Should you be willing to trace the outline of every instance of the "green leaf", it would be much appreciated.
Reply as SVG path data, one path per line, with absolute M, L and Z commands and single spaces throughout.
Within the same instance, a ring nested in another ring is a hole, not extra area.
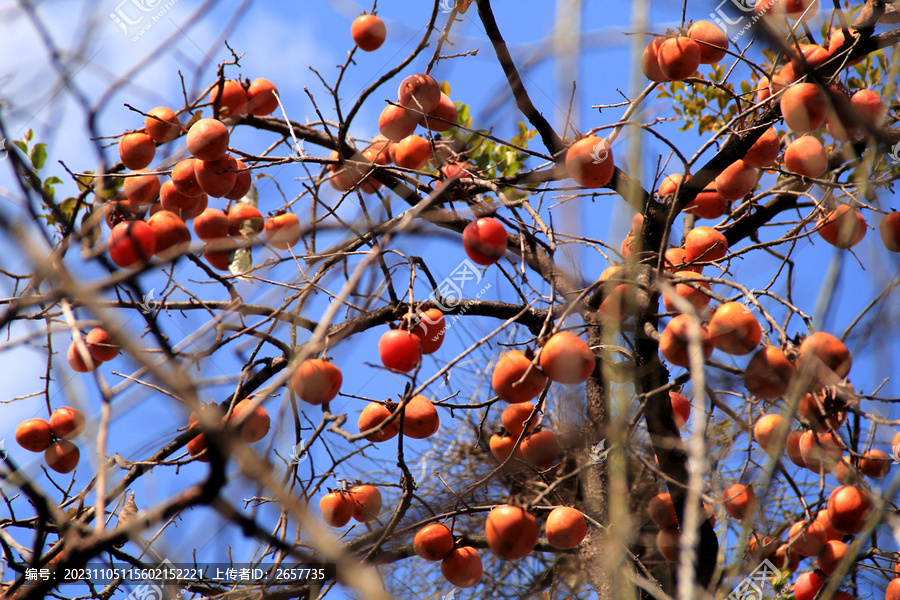
M 34 130 L 30 129 L 24 134 L 23 138 L 26 142 L 30 142 L 33 136 L 33 131 Z
M 27 155 L 28 153 L 28 148 L 27 143 L 20 141 L 15 141 L 12 143 L 24 153 Z
M 33 149 L 30 156 L 32 165 L 35 170 L 41 170 L 44 166 L 47 156 L 46 147 L 46 143 L 38 143 Z

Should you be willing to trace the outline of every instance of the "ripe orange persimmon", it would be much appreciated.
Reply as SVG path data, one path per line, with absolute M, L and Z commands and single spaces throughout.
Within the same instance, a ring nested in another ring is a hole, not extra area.
M 744 156 L 743 161 L 746 165 L 757 168 L 764 168 L 775 162 L 780 153 L 780 141 L 774 127 L 769 127 L 763 135 L 757 139 Z
M 111 360 L 118 356 L 120 349 L 119 345 L 114 342 L 112 337 L 106 330 L 101 327 L 96 327 L 90 330 L 85 338 L 90 353 L 94 361 L 98 363 Z
M 776 347 L 768 345 L 755 353 L 745 368 L 744 379 L 745 386 L 750 393 L 758 397 L 771 400 L 781 397 L 787 392 L 789 384 L 795 372 L 794 365 L 788 360 L 783 351 Z
M 193 197 L 203 195 L 204 193 L 196 177 L 195 166 L 199 161 L 194 158 L 188 158 L 180 161 L 173 167 L 171 176 L 173 185 L 178 192 L 186 196 Z
M 780 414 L 767 414 L 757 420 L 753 428 L 753 438 L 762 448 L 771 454 L 773 454 L 779 450 L 775 445 L 782 429 L 786 427 L 786 421 Z
M 462 240 L 465 252 L 472 261 L 480 265 L 487 266 L 493 264 L 505 255 L 508 240 L 506 230 L 498 220 L 490 217 L 482 217 L 471 222 L 463 229 Z
M 445 330 L 445 321 L 443 313 L 438 308 L 430 308 L 420 313 L 419 318 L 418 325 L 413 329 L 413 333 L 421 339 L 423 355 L 431 354 L 437 351 L 441 346 L 444 340 Z
M 838 564 L 846 554 L 848 550 L 848 546 L 841 541 L 837 540 L 828 540 L 817 556 L 816 561 L 817 565 L 827 576 L 834 572 Z
M 799 348 L 799 358 L 797 362 L 798 369 L 803 375 L 812 378 L 811 385 L 814 389 L 837 383 L 849 373 L 852 363 L 852 358 L 844 343 L 834 336 L 826 332 L 815 332 L 804 339 Z
M 709 304 L 710 300 L 710 296 L 696 288 L 702 288 L 707 290 L 711 290 L 710 282 L 701 280 L 697 280 L 687 272 L 681 275 L 680 279 L 691 284 L 679 282 L 673 282 L 675 294 L 687 300 L 694 308 L 697 313 L 701 313 Z M 667 311 L 672 312 L 682 312 L 675 304 L 671 293 L 667 292 L 663 292 L 663 304 Z
M 890 581 L 887 586 L 885 590 L 885 600 L 900 600 L 900 578 L 895 578 Z
M 688 30 L 687 35 L 698 44 L 700 51 L 700 64 L 706 64 L 717 63 L 726 56 L 726 51 L 728 47 L 728 39 L 724 32 L 718 27 L 712 23 L 707 21 L 696 21 Z
M 744 355 L 753 351 L 761 341 L 762 331 L 758 321 L 747 307 L 737 302 L 728 302 L 720 306 L 714 314 L 708 325 L 709 339 L 715 347 L 727 353 L 735 355 Z
M 381 510 L 382 504 L 382 497 L 380 492 L 375 486 L 365 484 L 353 487 L 349 492 L 351 500 L 353 501 L 353 511 L 352 515 L 354 519 L 360 522 L 368 522 L 373 520 L 377 517 Z
M 149 110 L 145 119 L 145 127 L 147 135 L 156 143 L 162 144 L 172 141 L 178 137 L 182 132 L 181 125 L 176 114 L 171 108 L 160 106 Z
M 677 81 L 683 80 L 691 76 L 697 69 L 701 60 L 701 54 L 700 45 L 689 37 L 679 36 L 667 39 L 659 45 L 657 53 L 660 71 L 670 80 Z
M 816 178 L 824 174 L 827 168 L 827 155 L 823 146 L 817 138 L 808 135 L 797 138 L 787 146 L 783 157 L 785 169 L 793 174 L 809 178 Z
M 679 538 L 680 536 L 679 531 L 675 529 L 662 529 L 658 532 L 656 540 L 657 548 L 664 559 L 670 562 L 678 562 L 678 557 Z
M 827 507 L 829 519 L 834 529 L 843 533 L 852 534 L 859 533 L 873 508 L 872 498 L 866 490 L 856 486 L 843 485 L 833 490 L 829 497 Z
M 491 385 L 494 389 L 494 393 L 502 399 L 512 403 L 521 402 L 526 402 L 541 393 L 547 382 L 547 377 L 538 369 L 537 365 L 532 366 L 531 361 L 523 354 L 517 350 L 511 350 L 499 358 L 491 376 Z M 527 371 L 528 375 L 522 383 L 518 383 Z
M 44 457 L 48 467 L 57 472 L 64 474 L 69 473 L 75 469 L 80 459 L 80 452 L 77 446 L 69 441 L 63 440 L 51 443 L 49 447 L 45 450 Z
M 159 205 L 161 209 L 170 211 L 178 215 L 185 220 L 195 217 L 205 210 L 208 199 L 206 194 L 201 191 L 199 195 L 195 196 L 189 196 L 182 193 L 175 187 L 174 183 L 171 179 L 163 182 L 159 191 L 160 200 Z M 200 204 L 204 204 L 203 208 L 199 209 Z
M 792 462 L 797 466 L 803 468 L 808 468 L 808 467 L 804 460 L 800 445 L 801 440 L 803 433 L 801 430 L 793 430 L 788 433 L 785 444 L 785 451 Z
M 885 452 L 875 449 L 870 449 L 864 453 L 859 462 L 859 469 L 861 473 L 871 478 L 883 478 L 890 472 L 891 460 Z
M 815 473 L 824 472 L 830 472 L 840 462 L 845 446 L 839 437 L 832 432 L 816 432 L 812 430 L 807 430 L 800 436 L 800 450 L 806 467 Z
M 528 463 L 540 469 L 545 469 L 550 467 L 555 464 L 559 456 L 560 450 L 559 440 L 552 430 L 546 429 L 538 432 L 532 433 L 519 445 L 524 458 Z
M 792 589 L 794 596 L 794 600 L 813 600 L 823 586 L 825 578 L 817 572 L 812 571 L 808 571 L 799 575 L 794 582 Z
M 195 233 L 199 239 L 207 242 L 227 238 L 229 231 L 229 227 L 228 218 L 225 213 L 218 209 L 210 208 L 206 208 L 202 213 L 195 218 L 192 225 Z
M 254 237 L 260 233 L 264 227 L 264 220 L 259 210 L 253 205 L 246 203 L 238 202 L 228 210 L 227 215 L 229 226 L 229 235 L 236 238 L 244 239 Z
M 570 177 L 581 186 L 587 188 L 602 188 L 610 182 L 615 169 L 613 154 L 610 145 L 605 139 L 594 136 L 587 136 L 573 143 L 566 152 L 565 163 Z
M 678 526 L 678 517 L 670 494 L 667 492 L 658 494 L 649 500 L 648 507 L 648 514 L 655 524 L 662 529 L 671 529 Z
M 555 334 L 543 345 L 539 356 L 539 360 L 542 371 L 553 381 L 566 384 L 575 384 L 583 382 L 588 378 L 595 368 L 596 360 L 589 346 L 579 336 L 567 331 L 563 331 Z
M 206 245 L 203 254 L 204 259 L 208 262 L 210 266 L 222 271 L 230 271 L 230 264 L 234 258 L 234 253 L 238 246 L 238 242 L 231 238 L 225 238 L 212 241 Z
M 665 82 L 670 79 L 661 71 L 659 64 L 659 46 L 665 41 L 665 37 L 654 37 L 647 45 L 642 55 L 641 62 L 641 68 L 644 75 L 649 79 L 656 82 Z
M 393 411 L 381 403 L 370 403 L 362 410 L 358 419 L 358 428 L 361 433 L 367 431 L 380 425 L 389 418 Z M 395 419 L 387 425 L 383 427 L 378 431 L 366 436 L 367 440 L 373 442 L 383 442 L 391 439 L 399 433 L 399 419 Z
M 508 405 L 501 413 L 501 422 L 503 426 L 513 438 L 518 438 L 525 428 L 524 422 L 530 417 L 534 410 L 534 405 L 530 402 L 522 402 Z M 538 421 L 537 416 L 530 425 L 527 431 L 531 432 L 537 424 Z
M 425 115 L 417 115 L 417 122 L 432 131 L 441 132 L 448 131 L 457 125 L 458 117 L 458 110 L 455 104 L 447 95 L 442 92 L 440 102 L 436 108 Z
M 441 563 L 441 572 L 445 579 L 454 586 L 461 588 L 473 587 L 481 580 L 483 573 L 481 558 L 473 547 L 465 546 L 453 550 Z
M 747 164 L 745 160 L 739 159 L 727 167 L 715 178 L 716 191 L 721 198 L 727 201 L 740 200 L 752 191 L 756 184 L 759 177 L 759 172 L 751 165 Z
M 382 135 L 389 140 L 394 141 L 399 141 L 412 134 L 415 130 L 417 123 L 414 113 L 409 112 L 401 106 L 391 105 L 387 105 L 382 111 L 378 123 L 379 130 Z
M 565 549 L 576 548 L 584 539 L 587 532 L 587 524 L 583 514 L 575 508 L 560 506 L 551 511 L 547 518 L 546 525 L 547 539 L 550 545 L 556 548 Z
M 334 527 L 343 527 L 348 523 L 353 513 L 354 503 L 349 494 L 344 492 L 336 491 L 324 495 L 320 500 L 319 505 L 323 520 L 328 525 Z
M 123 192 L 131 203 L 141 206 L 146 206 L 154 203 L 160 197 L 161 185 L 158 175 L 154 172 L 142 169 L 136 170 L 124 179 L 123 188 Z
M 859 211 L 845 204 L 841 204 L 818 220 L 817 232 L 826 242 L 840 249 L 848 249 L 859 243 L 863 238 L 866 232 L 866 222 Z
M 778 546 L 772 561 L 779 569 L 783 570 L 796 571 L 802 558 L 804 558 L 786 543 Z
M 714 180 L 708 184 L 704 188 L 684 209 L 685 213 L 692 214 L 699 218 L 710 219 L 715 219 L 720 217 L 727 212 L 729 204 L 725 199 L 720 196 L 716 188 L 716 181 Z
M 302 235 L 302 230 L 299 219 L 294 213 L 284 213 L 266 219 L 263 229 L 269 243 L 277 249 L 283 250 L 287 250 L 298 243 Z
M 152 161 L 155 155 L 156 146 L 150 136 L 144 133 L 137 132 L 124 135 L 119 139 L 118 146 L 118 150 L 121 161 L 128 169 L 135 170 L 145 169 Z
M 227 127 L 220 121 L 210 118 L 205 118 L 199 120 L 190 127 L 186 138 L 187 148 L 193 157 L 202 161 L 216 161 L 227 153 L 229 142 L 229 133 Z M 186 191 L 179 190 L 189 195 Z M 176 179 L 176 188 L 178 183 Z
M 418 366 L 421 360 L 422 348 L 422 340 L 413 333 L 402 329 L 393 329 L 384 333 L 379 340 L 378 349 L 379 355 L 384 366 L 389 369 L 404 372 L 409 372 Z
M 234 407 L 229 420 L 229 424 L 238 427 L 238 435 L 241 442 L 246 443 L 254 443 L 264 438 L 269 431 L 271 424 L 271 419 L 266 410 L 251 399 L 245 399 L 238 402 Z
M 238 172 L 234 173 L 235 180 L 230 190 L 221 197 L 232 200 L 239 200 L 247 194 L 252 186 L 252 177 L 251 172 L 243 161 L 239 160 L 235 160 L 234 169 Z M 226 160 L 224 156 L 222 160 Z
M 688 259 L 687 252 L 684 248 L 678 247 L 674 247 L 666 250 L 664 254 L 664 265 L 666 269 L 671 272 L 690 271 L 690 272 L 701 273 L 703 268 L 701 265 L 691 266 L 686 266 L 686 263 L 693 262 Z
M 729 516 L 739 520 L 745 520 L 755 513 L 757 503 L 757 499 L 752 485 L 748 484 L 735 483 L 727 487 L 723 493 L 723 503 L 724 509 Z
M 156 236 L 150 225 L 143 221 L 126 221 L 115 226 L 110 233 L 108 243 L 109 256 L 115 264 L 123 268 L 131 269 L 139 267 L 151 259 L 156 250 Z
M 216 198 L 222 198 L 229 194 L 238 179 L 236 171 L 238 167 L 236 159 L 230 155 L 226 154 L 214 160 L 200 160 L 194 163 L 196 179 L 204 193 Z
M 767 559 L 774 562 L 779 543 L 776 539 L 768 536 L 760 537 L 756 534 L 752 534 L 748 540 L 747 547 L 749 556 L 755 560 Z
M 812 519 L 812 522 L 806 521 L 798 521 L 791 526 L 788 537 L 788 542 L 796 552 L 804 556 L 815 556 L 823 547 L 826 541 L 826 533 L 819 523 Z
M 881 238 L 886 249 L 892 252 L 900 252 L 900 212 L 893 211 L 881 219 L 879 226 L 879 230 Z
M 675 317 L 668 323 L 660 335 L 659 348 L 665 358 L 674 365 L 688 368 L 690 364 L 690 346 L 691 316 L 683 314 Z M 711 356 L 713 349 L 706 327 L 699 324 L 700 346 L 705 360 Z
M 418 135 L 409 135 L 398 142 L 394 150 L 394 162 L 401 167 L 413 170 L 418 170 L 425 166 L 433 157 L 433 153 L 429 141 Z
M 728 244 L 724 235 L 719 231 L 710 227 L 704 226 L 699 226 L 692 229 L 685 237 L 684 248 L 686 253 L 685 258 L 689 263 L 696 260 L 704 262 L 715 262 L 720 260 L 726 256 L 728 251 Z
M 418 556 L 426 560 L 433 561 L 440 561 L 447 557 L 453 550 L 454 542 L 452 534 L 450 530 L 446 525 L 439 523 L 432 523 L 425 526 L 418 531 L 414 537 L 413 542 L 413 549 Z
M 99 365 L 99 361 L 88 360 L 90 356 L 89 350 L 87 358 L 80 352 L 75 341 L 73 339 L 67 351 L 67 361 L 72 369 L 77 372 L 82 373 L 93 371 Z
M 190 231 L 182 219 L 172 211 L 161 210 L 151 216 L 147 221 L 153 232 L 156 240 L 156 248 L 154 254 L 168 258 L 180 255 L 188 249 L 191 239 Z
M 858 472 L 854 466 L 850 462 L 850 458 L 843 455 L 841 460 L 835 467 L 832 472 L 836 480 L 843 485 L 855 485 L 859 480 Z
M 24 421 L 18 425 L 15 431 L 15 437 L 18 444 L 23 448 L 32 452 L 43 452 L 49 447 L 53 439 L 53 434 L 51 426 L 45 419 L 37 418 L 33 418 Z
M 68 406 L 57 408 L 52 412 L 49 421 L 50 427 L 55 437 L 64 440 L 69 440 L 78 436 L 84 431 L 86 425 L 86 421 L 82 412 L 75 408 Z
M 269 80 L 262 78 L 256 78 L 250 85 L 246 92 L 248 99 L 247 110 L 251 115 L 262 116 L 270 114 L 278 107 L 278 102 L 275 96 L 277 90 L 273 84 Z
M 781 98 L 781 110 L 786 125 L 795 133 L 802 134 L 812 132 L 824 124 L 828 105 L 824 92 L 816 84 L 803 82 L 791 85 L 783 94 Z
M 489 446 L 491 453 L 496 460 L 501 463 L 505 462 L 512 453 L 517 439 L 510 436 L 502 436 L 498 434 L 493 434 L 489 441 Z M 520 446 L 515 453 L 515 458 L 524 461 L 525 459 Z
M 314 358 L 305 360 L 293 373 L 290 380 L 290 386 L 303 401 L 315 405 L 320 405 L 329 402 L 336 397 L 343 383 L 342 371 L 331 362 Z
M 522 558 L 528 555 L 533 550 L 540 538 L 540 528 L 535 517 L 520 507 L 504 505 L 493 508 L 486 519 L 485 530 L 488 544 L 492 551 L 500 558 L 511 560 Z
M 398 101 L 401 106 L 418 111 L 429 113 L 437 108 L 440 102 L 441 94 L 440 84 L 427 74 L 416 74 L 409 76 L 402 81 L 398 89 Z
M 425 397 L 420 395 L 416 395 L 411 398 L 405 407 L 403 413 L 403 425 L 402 434 L 414 439 L 425 439 L 436 433 L 440 426 L 440 420 L 436 409 L 432 402 Z
M 677 427 L 683 428 L 689 418 L 691 409 L 691 404 L 687 397 L 678 392 L 670 390 L 669 395 Z
M 381 47 L 386 38 L 386 27 L 382 19 L 372 14 L 363 14 L 356 18 L 351 25 L 351 37 L 360 49 L 366 52 L 371 52 L 376 50 Z
M 219 116 L 222 118 L 239 116 L 247 112 L 248 97 L 246 92 L 240 82 L 233 80 L 225 80 L 221 87 L 221 99 L 219 100 L 220 85 L 218 84 L 213 87 L 210 93 L 210 102 L 216 105 L 218 99 L 219 111 Z

